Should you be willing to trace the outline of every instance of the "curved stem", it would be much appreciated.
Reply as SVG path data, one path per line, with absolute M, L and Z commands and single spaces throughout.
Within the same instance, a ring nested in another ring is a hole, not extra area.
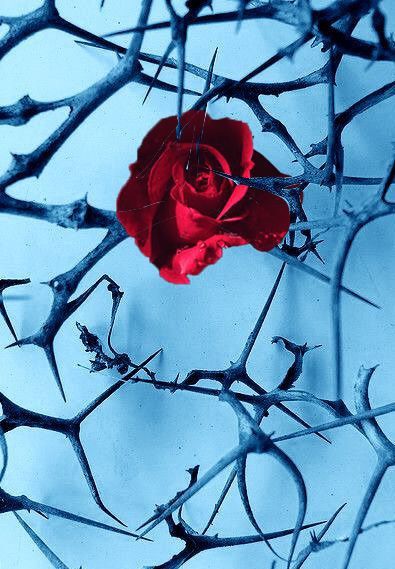
M 346 264 L 351 248 L 353 242 L 362 225 L 358 224 L 352 224 L 346 233 L 341 245 L 339 254 L 336 261 L 331 283 L 331 301 L 332 323 L 333 359 L 333 365 L 335 381 L 335 398 L 340 400 L 342 393 L 342 370 L 343 366 L 342 357 L 342 336 L 341 313 L 341 297 L 340 293 L 342 285 L 342 280 Z
M 364 521 L 385 473 L 387 468 L 387 464 L 383 464 L 379 461 L 375 469 L 370 481 L 356 518 L 351 532 L 348 546 L 344 561 L 342 565 L 342 569 L 348 569 L 352 554 L 355 548 L 356 542 Z

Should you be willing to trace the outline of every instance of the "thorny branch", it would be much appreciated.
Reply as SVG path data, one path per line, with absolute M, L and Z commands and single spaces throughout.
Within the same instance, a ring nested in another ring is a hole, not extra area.
M 395 213 L 395 205 L 387 199 L 395 176 L 395 161 L 391 159 L 387 173 L 380 178 L 364 178 L 344 175 L 343 131 L 357 117 L 395 94 L 395 82 L 390 82 L 359 99 L 343 112 L 336 114 L 336 75 L 345 55 L 369 60 L 370 64 L 395 61 L 395 44 L 386 27 L 386 18 L 378 0 L 333 0 L 325 9 L 313 10 L 308 0 L 288 1 L 238 0 L 236 10 L 215 13 L 215 4 L 205 0 L 187 0 L 185 15 L 179 15 L 170 0 L 164 1 L 170 19 L 155 23 L 148 22 L 152 0 L 142 0 L 136 26 L 101 37 L 63 18 L 57 9 L 56 0 L 44 0 L 41 6 L 28 14 L 12 17 L 0 16 L 0 24 L 8 28 L 0 39 L 0 59 L 4 58 L 24 40 L 49 28 L 72 36 L 78 43 L 118 53 L 117 63 L 102 79 L 79 93 L 60 100 L 40 102 L 27 95 L 11 105 L 0 107 L 0 125 L 23 126 L 37 115 L 61 108 L 69 109 L 68 117 L 31 153 L 12 156 L 10 166 L 0 177 L 0 212 L 42 220 L 75 230 L 98 228 L 107 230 L 104 239 L 73 267 L 46 283 L 54 293 L 51 309 L 42 327 L 28 337 L 19 339 L 5 307 L 3 293 L 8 287 L 27 284 L 30 280 L 0 279 L 0 312 L 14 341 L 10 346 L 35 345 L 44 351 L 63 398 L 65 394 L 55 356 L 54 341 L 64 322 L 73 315 L 102 282 L 106 282 L 112 298 L 112 308 L 106 347 L 85 325 L 77 323 L 85 350 L 92 354 L 91 371 L 116 370 L 122 377 L 73 418 L 67 419 L 41 414 L 21 407 L 1 393 L 0 445 L 3 457 L 0 482 L 7 467 L 7 433 L 19 427 L 39 428 L 63 434 L 71 443 L 93 498 L 102 510 L 119 522 L 102 501 L 80 439 L 80 428 L 85 418 L 127 383 L 142 383 L 172 393 L 182 391 L 218 398 L 227 402 L 239 421 L 239 443 L 202 476 L 198 478 L 198 466 L 190 470 L 191 480 L 188 487 L 162 506 L 143 525 L 142 537 L 162 521 L 166 522 L 171 536 L 184 542 L 184 549 L 155 569 L 176 569 L 205 550 L 264 541 L 274 552 L 270 541 L 289 534 L 292 541 L 287 556 L 287 567 L 299 569 L 310 555 L 339 542 L 348 542 L 343 569 L 348 567 L 359 535 L 365 530 L 362 525 L 387 469 L 395 464 L 395 448 L 378 425 L 374 417 L 395 411 L 395 402 L 371 410 L 367 388 L 375 369 L 361 368 L 354 388 L 356 413 L 352 413 L 341 398 L 343 381 L 342 373 L 341 292 L 377 308 L 375 303 L 341 284 L 348 257 L 358 233 L 374 220 Z M 20 181 L 39 176 L 55 154 L 82 123 L 110 97 L 132 81 L 148 86 L 147 97 L 153 88 L 177 93 L 176 108 L 180 126 L 184 95 L 196 97 L 191 108 L 205 108 L 222 97 L 243 101 L 251 110 L 263 131 L 277 137 L 291 153 L 302 171 L 294 177 L 244 179 L 217 171 L 217 175 L 275 194 L 288 201 L 291 214 L 291 227 L 283 245 L 271 252 L 282 261 L 281 269 L 255 326 L 237 360 L 223 370 L 192 370 L 183 381 L 160 381 L 147 365 L 157 352 L 137 366 L 127 354 L 117 352 L 111 340 L 116 315 L 123 293 L 111 277 L 106 274 L 71 301 L 82 280 L 94 265 L 127 237 L 114 212 L 96 208 L 85 197 L 65 205 L 38 203 L 9 196 L 8 189 Z M 278 378 L 277 388 L 268 392 L 247 373 L 247 362 L 277 291 L 287 263 L 330 285 L 336 399 L 332 401 L 321 399 L 310 393 L 293 389 L 302 373 L 305 354 L 312 349 L 281 336 L 273 337 L 273 343 L 281 343 L 294 359 L 283 378 Z M 310 544 L 294 556 L 300 532 L 318 523 L 304 524 L 307 500 L 307 492 L 302 473 L 279 445 L 288 440 L 314 433 L 329 442 L 321 432 L 352 424 L 377 453 L 377 464 L 349 537 L 322 542 L 343 507 L 336 511 L 318 534 L 312 533 Z M 294 28 L 298 38 L 237 80 L 214 73 L 215 53 L 208 70 L 186 61 L 188 27 L 235 21 L 237 31 L 243 22 L 250 20 L 276 20 Z M 251 453 L 270 454 L 283 465 L 298 490 L 299 504 L 297 519 L 293 528 L 270 533 L 262 530 L 255 517 L 246 482 L 247 457 Z M 309 88 L 324 84 L 328 91 L 327 136 L 304 152 L 284 122 L 269 113 L 265 105 L 266 97 Z M 127 535 L 132 533 L 30 500 L 25 496 L 13 496 L 0 488 L 0 513 L 12 511 L 23 528 L 54 567 L 68 568 L 17 512 L 23 510 L 56 516 Z M 328 54 L 327 63 L 302 78 L 273 83 L 255 79 L 285 57 L 291 59 L 310 40 Z M 229 465 L 233 465 L 225 486 L 202 533 L 192 529 L 182 517 L 182 505 Z M 207 535 L 235 479 L 245 513 L 257 533 L 253 535 L 225 537 Z M 333 275 L 329 276 L 308 265 L 305 260 L 311 252 L 321 260 L 315 229 L 335 230 L 343 230 Z M 300 198 L 301 192 L 322 186 L 335 187 L 333 216 L 326 219 L 309 219 Z M 261 424 L 274 406 L 303 426 L 302 430 L 275 437 L 262 431 Z M 285 405 L 291 401 L 300 401 L 320 407 L 333 416 L 333 421 L 312 427 Z M 377 186 L 377 190 L 360 206 L 340 211 L 343 186 Z M 163 56 L 141 52 L 144 34 L 167 28 L 171 37 Z M 354 29 L 363 17 L 369 17 L 375 37 L 374 41 L 353 36 Z M 187 74 L 206 81 L 201 94 L 184 87 Z M 159 80 L 163 67 L 177 70 L 177 85 Z M 133 34 L 126 48 L 108 38 L 122 34 Z M 220 388 L 203 387 L 197 384 L 204 379 L 219 382 Z M 310 160 L 318 154 L 326 158 L 319 168 Z M 153 76 L 144 71 L 146 63 L 157 66 Z M 232 389 L 236 382 L 243 384 L 248 392 L 239 392 Z M 177 59 L 170 57 L 172 50 L 177 50 Z M 244 405 L 252 405 L 252 415 Z M 178 509 L 178 522 L 172 517 Z

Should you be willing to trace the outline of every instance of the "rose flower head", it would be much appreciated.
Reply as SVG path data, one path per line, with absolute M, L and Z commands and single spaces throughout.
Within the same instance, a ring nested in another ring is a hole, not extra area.
M 288 205 L 284 200 L 268 192 L 237 184 L 219 175 L 215 171 L 242 177 L 274 177 L 284 176 L 265 158 L 253 149 L 253 139 L 248 125 L 243 122 L 227 118 L 214 120 L 202 111 L 190 111 L 183 114 L 181 138 L 176 139 L 177 116 L 172 116 L 161 120 L 145 136 L 138 151 L 137 160 L 130 166 L 131 176 L 121 190 L 117 202 L 117 217 L 129 235 L 133 237 L 140 250 L 159 270 L 161 276 L 171 283 L 182 284 L 189 283 L 188 275 L 197 275 L 208 265 L 213 264 L 220 259 L 224 248 L 239 245 L 249 244 L 261 251 L 268 251 L 280 243 L 288 230 L 290 221 Z

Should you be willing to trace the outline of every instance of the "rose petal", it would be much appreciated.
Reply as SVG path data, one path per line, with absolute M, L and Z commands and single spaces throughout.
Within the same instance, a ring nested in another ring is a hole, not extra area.
M 190 284 L 190 280 L 186 275 L 182 275 L 178 273 L 172 269 L 167 267 L 162 267 L 159 271 L 160 276 L 170 283 L 175 284 Z
M 280 172 L 274 165 L 258 152 L 254 150 L 252 158 L 253 162 L 253 166 L 249 177 L 284 177 L 285 175 Z M 233 217 L 231 209 L 241 202 L 245 197 L 249 190 L 248 186 L 240 185 L 235 187 L 231 197 L 222 211 L 219 218 L 223 219 L 225 216 L 229 216 Z
M 116 209 L 117 217 L 129 235 L 135 237 L 136 242 L 141 250 L 145 255 L 150 256 L 151 252 L 151 232 L 152 220 L 157 210 L 158 203 L 150 203 L 147 194 L 145 183 L 135 178 L 130 178 L 122 188 L 118 196 Z
M 165 205 L 160 211 L 153 229 L 153 236 L 159 245 L 159 249 L 169 249 L 169 244 L 172 244 L 174 251 L 178 248 L 188 245 L 195 244 L 197 241 L 206 239 L 214 235 L 218 230 L 218 222 L 214 219 L 204 215 L 194 209 L 184 205 L 170 198 Z M 167 220 L 171 221 L 171 223 L 163 224 Z
M 253 166 L 251 170 L 250 177 L 286 177 L 286 174 L 281 173 L 272 163 L 261 154 L 258 151 L 254 150 L 252 158 Z
M 139 167 L 140 175 L 144 174 L 148 175 L 151 167 L 164 150 L 167 144 L 176 140 L 177 116 L 170 116 L 159 121 L 145 136 L 138 150 L 136 163 Z
M 218 216 L 218 220 L 223 220 L 227 217 L 234 217 L 235 213 L 231 210 L 236 209 L 236 207 L 246 196 L 249 189 L 248 186 L 243 185 L 234 186 L 232 193 L 228 201 Z
M 267 192 L 252 189 L 245 186 L 238 186 L 232 191 L 232 182 L 227 180 L 215 181 L 206 180 L 195 187 L 193 183 L 193 167 L 185 173 L 185 166 L 191 158 L 197 172 L 204 172 L 202 165 L 208 161 L 210 167 L 241 176 L 283 176 L 272 164 L 257 152 L 253 152 L 251 132 L 245 123 L 228 119 L 213 120 L 201 111 L 191 111 L 182 116 L 183 126 L 181 140 L 176 140 L 177 117 L 169 117 L 159 122 L 145 137 L 138 151 L 137 161 L 131 166 L 132 176 L 121 190 L 117 203 L 117 217 L 130 235 L 135 237 L 138 246 L 160 270 L 160 274 L 168 281 L 182 284 L 189 282 L 187 275 L 200 273 L 207 265 L 215 263 L 221 256 L 224 247 L 249 243 L 261 250 L 269 250 L 281 241 L 289 227 L 289 214 L 287 204 L 279 198 Z M 199 161 L 193 162 L 193 150 L 198 141 L 200 146 Z
M 160 200 L 151 200 L 148 194 L 147 187 L 148 178 L 152 166 L 164 149 L 168 140 L 175 140 L 175 131 L 177 123 L 177 118 L 173 116 L 161 120 L 146 134 L 138 150 L 136 162 L 130 165 L 131 176 L 122 188 L 117 199 L 117 217 L 130 236 L 135 237 L 137 245 L 146 256 L 150 257 L 152 249 L 151 236 L 151 226 L 157 211 Z
M 223 178 L 216 176 L 210 169 L 215 168 L 230 174 L 230 169 L 229 165 L 223 156 L 214 148 L 205 144 L 199 145 L 199 153 L 196 157 L 196 146 L 190 143 L 187 144 L 178 144 L 176 149 L 184 150 L 185 161 L 181 160 L 180 156 L 173 160 L 172 175 L 175 185 L 172 189 L 172 197 L 187 206 L 199 211 L 203 214 L 211 217 L 216 218 L 231 194 L 233 183 Z M 207 186 L 202 189 L 196 177 L 198 173 L 206 178 Z
M 268 192 L 249 188 L 247 197 L 245 198 L 248 202 L 247 214 L 240 222 L 236 222 L 238 232 L 257 249 L 261 251 L 269 251 L 280 243 L 288 231 L 290 220 L 289 208 L 286 201 Z
M 181 142 L 198 141 L 202 131 L 204 133 L 200 142 L 209 145 L 217 149 L 225 158 L 229 164 L 231 172 L 235 175 L 240 176 L 248 176 L 252 166 L 253 144 L 252 134 L 249 127 L 246 123 L 228 118 L 218 119 L 213 119 L 202 111 L 187 111 L 182 118 L 182 127 Z
M 223 249 L 229 247 L 243 245 L 247 243 L 242 237 L 234 235 L 215 235 L 201 242 L 196 245 L 179 251 L 171 260 L 171 265 L 160 268 L 160 275 L 170 282 L 177 284 L 185 284 L 189 282 L 187 275 L 195 275 L 199 274 L 209 265 L 214 264 L 222 257 Z
M 176 185 L 171 189 L 171 194 L 174 199 L 184 205 L 198 211 L 204 215 L 216 219 L 223 206 L 224 200 L 231 194 L 232 188 L 230 184 L 221 184 L 219 190 L 216 192 L 210 192 L 207 196 L 206 192 L 198 193 L 189 183 L 185 182 Z

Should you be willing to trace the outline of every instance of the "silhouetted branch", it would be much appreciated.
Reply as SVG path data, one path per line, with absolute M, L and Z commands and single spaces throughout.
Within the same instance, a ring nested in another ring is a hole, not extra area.
M 119 521 L 103 503 L 80 438 L 80 426 L 90 414 L 127 383 L 141 383 L 173 393 L 183 391 L 226 400 L 238 419 L 239 442 L 199 479 L 197 467 L 190 470 L 190 485 L 163 505 L 142 526 L 143 536 L 164 520 L 171 536 L 184 541 L 184 549 L 155 569 L 176 569 L 205 550 L 264 541 L 274 551 L 269 541 L 285 535 L 292 536 L 287 567 L 299 569 L 310 555 L 338 542 L 349 542 L 343 568 L 347 568 L 360 533 L 388 522 L 379 522 L 365 528 L 361 527 L 387 469 L 395 464 L 395 449 L 374 418 L 395 411 L 395 402 L 372 409 L 367 391 L 374 369 L 361 368 L 354 390 L 356 411 L 354 415 L 340 397 L 342 388 L 341 292 L 378 309 L 375 303 L 343 285 L 343 275 L 357 234 L 374 220 L 395 213 L 395 206 L 386 199 L 395 178 L 395 163 L 392 158 L 383 177 L 368 178 L 344 174 L 345 152 L 342 142 L 343 131 L 357 116 L 395 95 L 394 81 L 365 95 L 341 113 L 335 114 L 336 74 L 345 56 L 361 58 L 371 63 L 395 61 L 395 46 L 384 15 L 376 0 L 333 0 L 322 10 L 313 9 L 308 1 L 273 0 L 269 2 L 238 0 L 236 8 L 224 13 L 201 13 L 214 6 L 207 0 L 187 0 L 184 16 L 177 13 L 171 0 L 165 0 L 169 19 L 155 23 L 149 23 L 151 0 L 142 0 L 137 25 L 101 37 L 60 16 L 55 0 L 44 0 L 41 6 L 29 13 L 0 19 L 7 29 L 0 39 L 0 59 L 6 57 L 15 47 L 33 35 L 51 29 L 71 36 L 80 44 L 117 53 L 117 62 L 105 76 L 79 93 L 54 101 L 38 101 L 27 95 L 13 103 L 0 107 L 0 125 L 22 127 L 35 117 L 62 108 L 69 114 L 33 152 L 13 155 L 10 166 L 0 177 L 0 212 L 45 221 L 69 229 L 105 229 L 104 238 L 72 268 L 46 282 L 53 294 L 51 310 L 36 332 L 20 340 L 4 306 L 3 291 L 10 286 L 27 284 L 30 279 L 0 280 L 0 312 L 14 340 L 11 346 L 35 345 L 44 351 L 62 396 L 66 398 L 53 344 L 64 322 L 73 315 L 104 281 L 111 295 L 112 305 L 105 347 L 88 326 L 77 323 L 84 349 L 92 355 L 91 372 L 115 368 L 121 377 L 70 420 L 22 408 L 1 393 L 0 445 L 3 457 L 0 481 L 7 467 L 7 432 L 20 427 L 39 428 L 63 434 L 70 442 L 95 502 L 107 514 Z M 116 282 L 106 274 L 74 297 L 82 280 L 94 266 L 127 237 L 114 212 L 90 205 L 85 197 L 67 204 L 40 203 L 15 198 L 6 193 L 15 183 L 40 174 L 61 147 L 84 121 L 115 93 L 132 82 L 148 86 L 148 94 L 153 87 L 176 94 L 177 137 L 180 133 L 185 93 L 195 97 L 190 108 L 207 110 L 207 105 L 225 97 L 248 105 L 263 132 L 272 134 L 289 150 L 298 164 L 299 174 L 289 177 L 245 178 L 214 169 L 215 174 L 233 182 L 271 193 L 287 201 L 291 217 L 290 231 L 283 244 L 270 252 L 283 263 L 260 314 L 237 360 L 223 370 L 193 369 L 182 382 L 161 380 L 146 366 L 161 350 L 136 365 L 127 353 L 119 353 L 111 339 L 123 293 Z M 307 344 L 299 345 L 282 336 L 274 336 L 294 358 L 284 377 L 276 379 L 277 388 L 269 392 L 247 373 L 247 364 L 280 285 L 287 264 L 331 286 L 335 401 L 320 399 L 312 393 L 292 389 L 302 373 Z M 310 543 L 293 559 L 300 531 L 318 524 L 304 524 L 307 494 L 303 474 L 279 445 L 289 440 L 314 434 L 329 442 L 321 432 L 352 424 L 377 453 L 377 462 L 349 537 L 325 542 L 323 538 L 342 508 L 338 509 L 318 534 L 312 533 Z M 250 71 L 226 77 L 214 72 L 215 53 L 207 69 L 186 60 L 189 27 L 234 22 L 236 31 L 244 20 L 277 21 L 293 28 L 296 39 L 274 53 Z M 272 455 L 284 468 L 296 486 L 299 500 L 297 518 L 293 528 L 271 533 L 264 532 L 256 520 L 246 481 L 247 456 L 251 453 Z M 283 118 L 270 114 L 266 97 L 308 88 L 318 85 L 326 86 L 328 93 L 327 135 L 305 152 Z M 56 516 L 126 535 L 136 535 L 20 496 L 13 496 L 0 489 L 0 513 L 14 512 L 20 524 L 54 567 L 68 569 L 17 512 L 21 509 Z M 325 65 L 305 75 L 288 81 L 268 83 L 256 78 L 284 58 L 291 58 L 311 40 L 329 54 Z M 224 538 L 206 535 L 236 479 L 245 513 L 257 534 Z M 229 465 L 233 467 L 202 533 L 195 531 L 182 517 L 181 506 Z M 309 252 L 323 260 L 317 248 L 322 238 L 312 234 L 313 229 L 336 229 L 341 238 L 332 276 L 328 276 L 305 262 Z M 301 192 L 317 191 L 322 187 L 335 188 L 333 216 L 309 220 Z M 274 437 L 266 434 L 261 425 L 274 406 L 303 426 L 302 430 Z M 285 405 L 292 400 L 311 404 L 328 412 L 335 419 L 312 427 Z M 362 205 L 341 212 L 342 191 L 345 186 L 376 187 Z M 145 32 L 169 30 L 168 46 L 163 55 L 141 52 Z M 373 40 L 353 36 L 354 27 L 367 15 L 374 33 Z M 202 93 L 184 87 L 187 74 L 204 81 Z M 177 71 L 176 85 L 158 79 L 163 67 Z M 107 38 L 124 33 L 133 34 L 127 48 Z M 219 388 L 198 386 L 200 380 L 216 381 Z M 317 155 L 325 156 L 325 162 L 317 167 L 310 159 Z M 157 66 L 152 75 L 145 72 L 144 63 Z M 243 392 L 231 390 L 237 382 L 243 384 Z M 243 404 L 254 406 L 252 415 Z M 177 523 L 172 515 L 179 509 Z M 178 57 L 170 57 L 174 49 Z

